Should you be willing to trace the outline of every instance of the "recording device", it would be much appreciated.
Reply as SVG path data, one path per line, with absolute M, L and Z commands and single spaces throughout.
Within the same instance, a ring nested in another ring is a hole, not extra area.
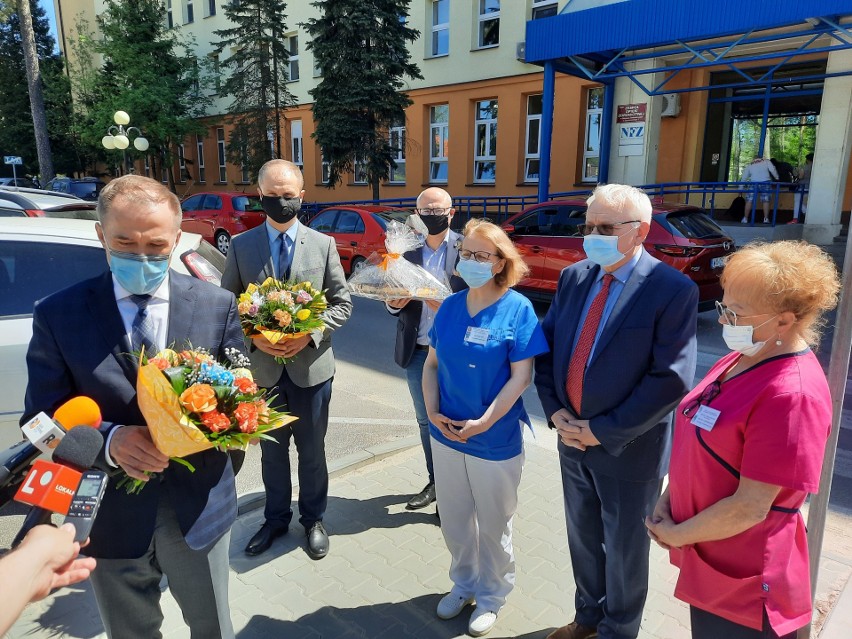
M 78 487 L 68 509 L 68 513 L 65 518 L 64 523 L 72 523 L 76 530 L 74 540 L 82 544 L 88 538 L 108 482 L 108 476 L 104 471 L 90 470 L 83 473 Z
M 38 525 L 50 523 L 51 513 L 67 514 L 82 478 L 82 473 L 92 467 L 103 445 L 103 438 L 97 430 L 86 428 L 73 428 L 64 437 L 57 446 L 53 457 L 55 461 L 37 460 L 28 474 L 15 496 L 16 501 L 33 506 L 10 547 L 15 548 L 32 528 Z
M 21 427 L 28 441 L 22 441 L 0 453 L 0 505 L 4 504 L 12 498 L 12 491 L 22 481 L 31 463 L 42 453 L 50 454 L 57 446 L 67 430 L 79 425 L 91 426 L 96 429 L 101 423 L 100 411 L 94 400 L 80 395 L 69 400 L 58 408 L 52 421 L 44 412 L 38 414 Z

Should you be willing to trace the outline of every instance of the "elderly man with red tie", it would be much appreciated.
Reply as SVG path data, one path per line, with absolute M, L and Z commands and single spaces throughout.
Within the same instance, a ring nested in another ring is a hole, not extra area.
M 557 430 L 569 546 L 576 589 L 574 622 L 552 632 L 547 639 L 635 639 L 638 635 L 648 584 L 649 541 L 642 521 L 653 509 L 667 468 L 671 442 L 671 411 L 692 385 L 696 362 L 697 288 L 687 277 L 649 255 L 642 247 L 650 228 L 652 208 L 647 194 L 631 186 L 612 184 L 597 187 L 588 201 L 586 221 L 582 228 L 587 259 L 562 270 L 555 297 L 542 325 L 551 350 L 537 359 L 535 384 L 550 425 Z

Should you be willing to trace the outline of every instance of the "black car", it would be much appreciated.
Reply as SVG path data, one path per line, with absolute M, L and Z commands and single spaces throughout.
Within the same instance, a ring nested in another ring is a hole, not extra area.
M 74 195 L 82 199 L 92 201 L 97 200 L 101 189 L 105 186 L 105 182 L 97 178 L 91 177 L 79 178 L 57 177 L 47 183 L 46 190 Z
M 7 186 L 29 188 L 39 188 L 31 179 L 24 177 L 0 177 L 0 186 Z

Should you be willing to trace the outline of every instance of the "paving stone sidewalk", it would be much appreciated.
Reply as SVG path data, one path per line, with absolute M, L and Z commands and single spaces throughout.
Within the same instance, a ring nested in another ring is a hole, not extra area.
M 241 550 L 262 521 L 262 511 L 253 510 L 240 517 L 232 532 L 230 598 L 234 624 L 239 639 L 272 638 L 398 639 L 408 637 L 444 639 L 466 636 L 467 612 L 448 622 L 436 618 L 435 605 L 451 585 L 447 575 L 450 560 L 432 507 L 414 512 L 404 510 L 406 499 L 425 485 L 425 473 L 419 448 L 414 447 L 332 478 L 326 523 L 332 537 L 329 557 L 315 563 L 306 556 L 304 532 L 297 526 L 259 558 L 247 558 Z M 573 618 L 573 589 L 565 530 L 558 463 L 554 442 L 540 435 L 538 443 L 528 442 L 514 537 L 517 562 L 517 584 L 489 637 L 543 639 L 549 631 Z M 9 638 L 99 637 L 103 634 L 93 596 L 87 587 L 68 588 L 29 608 L 9 634 Z M 640 636 L 644 639 L 688 639 L 688 608 L 672 596 L 676 573 L 662 550 L 652 549 L 650 590 Z M 829 609 L 852 573 L 849 518 L 834 521 L 827 531 L 818 598 Z M 190 637 L 172 597 L 166 592 L 163 598 L 165 617 L 164 634 L 168 639 Z

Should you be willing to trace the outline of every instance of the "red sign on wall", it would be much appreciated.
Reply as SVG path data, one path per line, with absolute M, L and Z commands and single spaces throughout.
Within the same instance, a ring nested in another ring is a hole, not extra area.
M 646 103 L 637 104 L 617 105 L 617 123 L 646 122 Z

